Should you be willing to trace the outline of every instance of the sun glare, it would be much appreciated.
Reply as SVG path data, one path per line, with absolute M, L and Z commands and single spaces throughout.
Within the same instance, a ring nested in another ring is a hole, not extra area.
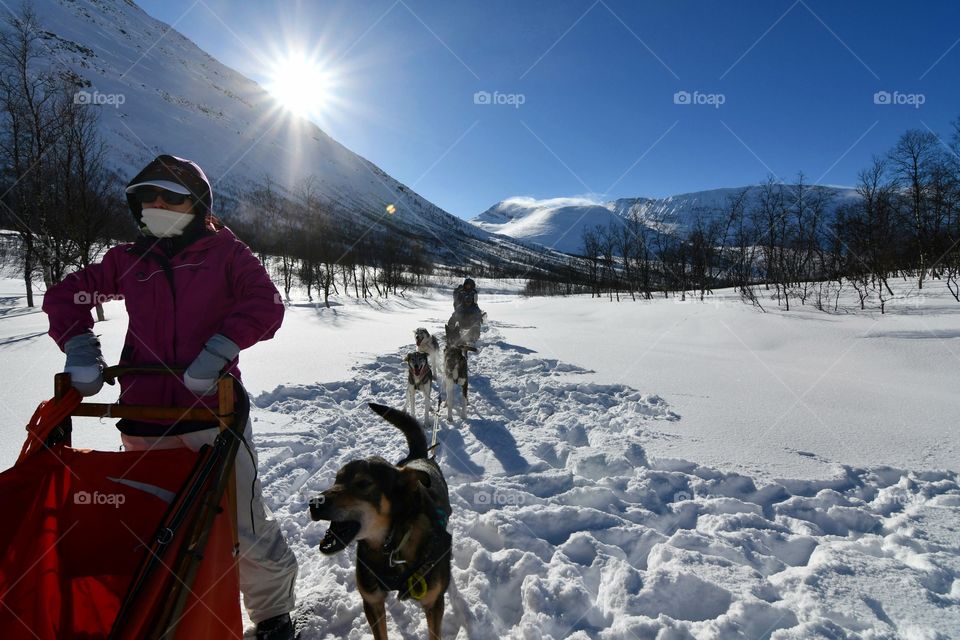
M 280 105 L 292 112 L 305 117 L 316 116 L 322 113 L 330 100 L 330 75 L 317 60 L 302 54 L 291 54 L 277 61 L 272 70 L 267 88 Z

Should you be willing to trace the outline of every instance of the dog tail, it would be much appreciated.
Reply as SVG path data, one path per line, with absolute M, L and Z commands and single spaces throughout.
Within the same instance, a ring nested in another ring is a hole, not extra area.
M 404 412 L 382 405 L 374 403 L 368 403 L 371 409 L 403 432 L 407 441 L 409 452 L 407 460 L 420 459 L 426 458 L 428 453 L 428 445 L 422 428 L 415 418 Z

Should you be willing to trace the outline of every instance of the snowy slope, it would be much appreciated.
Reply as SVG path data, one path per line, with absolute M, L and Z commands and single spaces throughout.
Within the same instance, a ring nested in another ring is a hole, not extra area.
M 382 213 L 387 203 L 399 200 L 398 184 L 366 161 L 332 140 L 314 125 L 278 110 L 276 103 L 262 87 L 212 58 L 175 30 L 148 15 L 132 2 L 101 0 L 90 2 L 46 0 L 34 4 L 48 35 L 46 39 L 56 61 L 66 65 L 91 83 L 86 91 L 106 96 L 122 95 L 122 104 L 101 106 L 101 128 L 112 151 L 111 164 L 125 176 L 161 150 L 196 159 L 222 188 L 229 189 L 268 175 L 284 187 L 293 188 L 308 175 L 318 175 L 324 194 L 348 206 Z
M 606 228 L 612 224 L 621 223 L 623 219 L 610 204 L 599 204 L 583 198 L 559 198 L 540 200 L 527 197 L 514 197 L 500 202 L 470 221 L 484 230 L 533 243 L 566 253 L 579 254 L 583 252 L 582 239 L 584 231 L 599 226 Z
M 473 408 L 467 421 L 444 426 L 441 459 L 453 500 L 454 567 L 445 620 L 445 638 L 603 638 L 946 639 L 960 636 L 960 500 L 954 359 L 959 307 L 936 280 L 919 296 L 902 282 L 888 315 L 760 312 L 722 295 L 705 304 L 663 300 L 617 304 L 585 298 L 526 299 L 509 292 L 519 283 L 480 282 L 481 303 L 491 316 L 478 354 L 471 358 Z M 404 454 L 402 436 L 366 409 L 368 400 L 401 406 L 404 393 L 403 355 L 411 348 L 414 328 L 438 329 L 450 312 L 449 284 L 439 291 L 368 302 L 338 299 L 330 310 L 297 301 L 276 338 L 243 352 L 244 378 L 255 399 L 255 433 L 266 496 L 301 564 L 298 592 L 303 639 L 371 638 L 353 582 L 353 548 L 329 559 L 315 549 L 326 528 L 309 520 L 307 499 L 328 485 L 344 461 L 374 454 L 397 460 Z M 24 309 L 18 282 L 0 280 L 0 379 L 6 419 L 0 431 L 0 468 L 10 465 L 22 440 L 22 426 L 64 360 L 47 335 L 44 314 Z M 425 623 L 416 605 L 388 601 L 390 637 L 426 637 Z M 125 326 L 122 304 L 109 303 L 106 322 L 97 325 L 109 360 L 117 358 Z M 108 421 L 84 420 L 75 425 L 76 444 L 115 448 L 118 439 Z
M 36 0 L 33 5 L 46 32 L 41 53 L 46 60 L 65 66 L 88 84 L 79 98 L 100 105 L 100 127 L 109 151 L 108 166 L 127 178 L 160 152 L 188 157 L 199 162 L 214 183 L 214 193 L 234 194 L 268 178 L 282 191 L 295 192 L 307 177 L 316 178 L 315 189 L 327 209 L 360 224 L 380 225 L 406 235 L 424 238 L 426 249 L 443 262 L 461 264 L 474 257 L 532 264 L 543 256 L 549 264 L 560 259 L 516 245 L 507 238 L 496 238 L 439 208 L 362 157 L 345 148 L 312 123 L 283 111 L 261 86 L 214 59 L 168 25 L 150 17 L 133 2 L 122 0 L 93 0 L 85 3 L 66 0 Z M 386 212 L 389 204 L 395 205 L 395 212 Z M 237 212 L 219 211 L 228 217 Z
M 599 226 L 619 225 L 623 219 L 635 214 L 650 227 L 683 234 L 693 228 L 699 216 L 708 221 L 721 216 L 730 199 L 740 192 L 742 188 L 724 188 L 696 192 L 661 198 L 625 198 L 603 203 L 581 198 L 556 198 L 539 200 L 527 197 L 514 197 L 504 200 L 472 219 L 472 223 L 484 230 L 531 242 L 571 254 L 580 254 L 583 250 L 583 230 Z M 826 187 L 832 198 L 827 210 L 832 213 L 839 205 L 851 202 L 858 197 L 854 189 L 835 187 Z M 761 187 L 748 187 L 747 203 L 755 203 Z
M 679 230 L 688 230 L 694 225 L 698 216 L 703 216 L 707 221 L 726 208 L 731 198 L 735 197 L 744 187 L 724 188 L 700 191 L 661 198 L 631 198 L 619 199 L 612 204 L 619 215 L 627 216 L 634 212 L 638 213 L 642 219 L 654 222 L 662 222 L 676 226 Z M 849 203 L 859 198 L 855 190 L 851 188 L 825 186 L 820 188 L 826 191 L 829 197 L 828 212 L 834 211 L 841 205 Z M 748 186 L 746 200 L 748 208 L 756 203 L 761 191 L 760 186 Z M 790 185 L 785 185 L 785 194 L 789 194 Z

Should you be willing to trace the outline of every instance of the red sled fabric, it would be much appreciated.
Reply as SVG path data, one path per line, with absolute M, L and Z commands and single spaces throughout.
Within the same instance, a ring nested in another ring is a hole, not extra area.
M 186 449 L 118 453 L 82 450 L 59 446 L 36 452 L 0 476 L 0 637 L 11 640 L 89 640 L 108 637 L 134 573 L 155 537 L 157 527 L 197 460 L 197 454 Z M 175 638 L 242 638 L 237 565 L 232 552 L 232 528 L 225 509 L 216 518 Z M 183 536 L 180 532 L 157 567 L 148 604 L 131 613 L 137 628 L 129 637 L 148 638 L 157 630 L 149 628 L 152 607 L 163 606 L 164 586 L 177 578 L 169 574 Z

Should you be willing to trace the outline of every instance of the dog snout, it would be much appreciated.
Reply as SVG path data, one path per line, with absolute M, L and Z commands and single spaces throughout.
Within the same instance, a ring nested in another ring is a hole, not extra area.
M 309 499 L 308 504 L 312 521 L 326 520 L 331 519 L 327 516 L 329 509 L 324 493 Z
M 323 492 L 309 499 L 308 503 L 311 517 L 313 521 L 326 520 L 333 520 L 337 519 L 340 509 L 337 503 L 337 496 L 342 493 L 335 487 Z

